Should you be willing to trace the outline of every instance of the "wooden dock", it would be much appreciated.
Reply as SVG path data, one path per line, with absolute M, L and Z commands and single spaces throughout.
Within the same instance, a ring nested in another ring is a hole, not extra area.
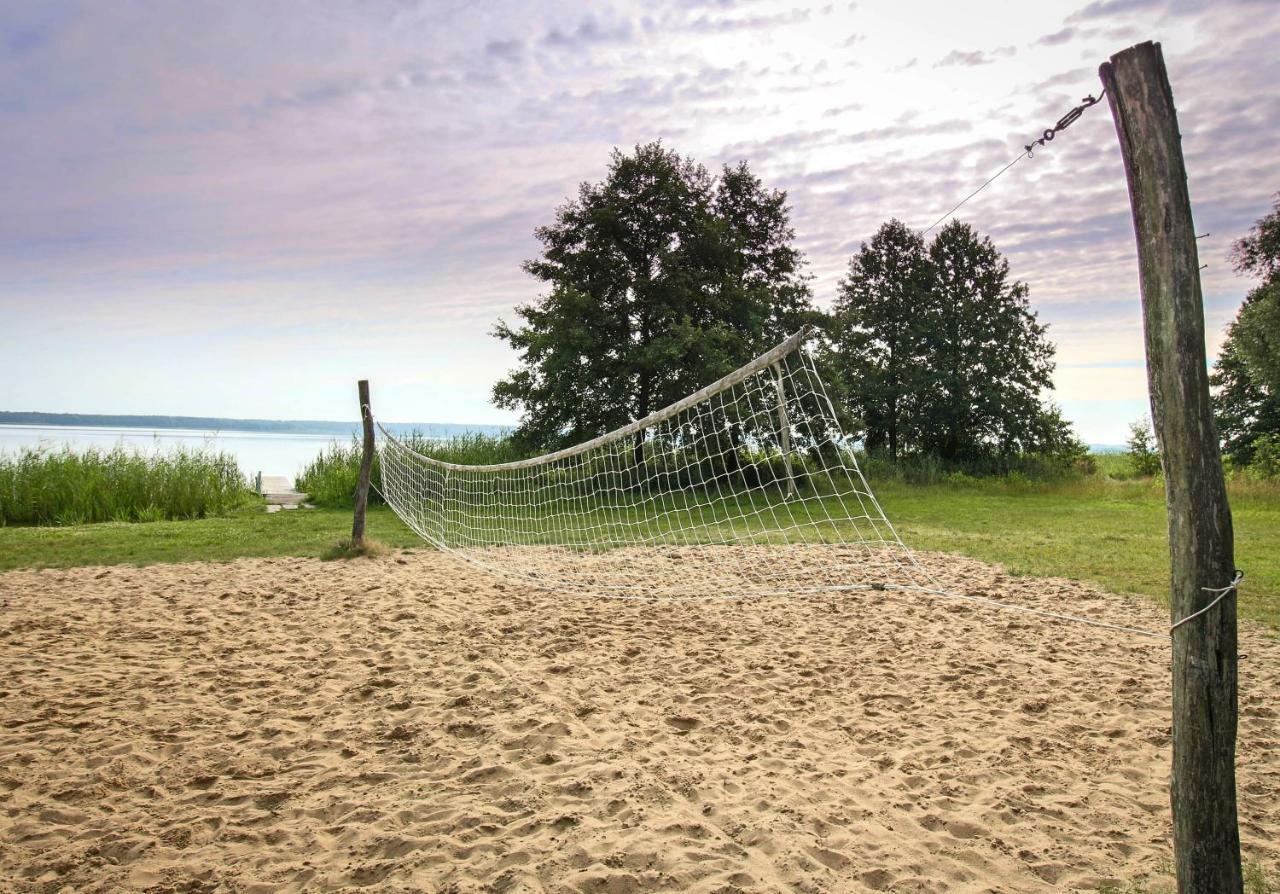
M 268 513 L 300 508 L 312 508 L 305 501 L 307 495 L 297 492 L 291 480 L 284 476 L 260 476 L 259 490 L 266 500 Z

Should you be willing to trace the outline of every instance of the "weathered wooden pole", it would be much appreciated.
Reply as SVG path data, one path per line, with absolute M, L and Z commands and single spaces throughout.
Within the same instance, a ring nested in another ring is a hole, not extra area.
M 777 411 L 780 437 L 780 448 L 782 453 L 787 481 L 786 500 L 798 495 L 793 472 L 790 437 L 790 427 L 786 403 L 786 395 L 781 364 L 776 361 L 772 366 L 775 377 L 775 384 L 778 407 Z
M 358 380 L 358 391 L 363 428 L 363 447 L 358 484 L 355 496 L 355 505 L 351 540 L 353 548 L 363 545 L 365 530 L 367 502 L 374 449 L 374 434 L 368 380 Z
M 1173 757 L 1171 791 L 1177 883 L 1181 893 L 1226 894 L 1242 891 L 1234 764 L 1237 721 L 1237 622 L 1234 592 L 1226 590 L 1234 576 L 1232 523 L 1209 394 L 1199 263 L 1176 112 L 1160 45 L 1149 41 L 1118 53 L 1100 68 L 1121 145 L 1137 241 L 1151 407 L 1164 470 L 1172 573 L 1170 600 L 1174 625 L 1226 594 L 1214 607 L 1172 630 Z

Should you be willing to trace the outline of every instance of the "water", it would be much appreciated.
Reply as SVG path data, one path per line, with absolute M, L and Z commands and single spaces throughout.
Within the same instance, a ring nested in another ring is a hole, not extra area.
M 324 449 L 334 442 L 348 444 L 355 431 L 354 425 L 349 433 L 248 432 L 237 431 L 103 426 L 65 426 L 0 424 L 0 453 L 14 454 L 23 447 L 56 449 L 68 444 L 78 450 L 91 446 L 106 449 L 120 445 L 145 452 L 165 452 L 178 445 L 193 449 L 206 448 L 232 453 L 246 477 L 251 477 L 260 471 L 266 475 L 280 475 L 293 478 Z M 397 433 L 411 431 L 431 437 L 446 437 L 472 429 L 502 431 L 498 426 L 408 425 L 390 427 Z M 1125 447 L 1114 445 L 1089 445 L 1097 452 L 1122 452 Z M 335 432 L 340 426 L 334 422 Z
M 293 478 L 329 444 L 335 442 L 349 443 L 351 435 L 261 432 L 205 431 L 190 429 L 13 425 L 0 425 L 0 453 L 14 454 L 23 447 L 57 449 L 67 444 L 78 450 L 90 447 L 110 449 L 118 445 L 148 453 L 169 451 L 180 445 L 190 449 L 206 448 L 233 454 L 245 475 L 251 477 L 260 471 L 267 475 L 282 475 Z

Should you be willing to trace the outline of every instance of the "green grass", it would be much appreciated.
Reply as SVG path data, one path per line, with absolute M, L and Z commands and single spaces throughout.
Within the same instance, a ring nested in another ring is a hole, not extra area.
M 1035 484 L 973 479 L 920 486 L 891 480 L 875 487 L 880 501 L 908 546 L 957 553 L 1004 564 L 1013 574 L 1059 576 L 1094 582 L 1112 591 L 1164 600 L 1169 575 L 1163 489 L 1149 479 L 1123 480 L 1094 476 L 1083 480 Z M 60 528 L 13 527 L 0 529 L 0 569 L 34 566 L 64 567 L 73 565 L 228 560 L 242 556 L 322 556 L 350 532 L 351 510 L 322 508 L 267 514 L 260 510 L 194 521 L 88 525 Z M 1242 615 L 1280 629 L 1280 489 L 1235 481 L 1231 488 L 1238 566 L 1247 573 L 1238 601 Z M 369 507 L 368 535 L 390 548 L 424 546 L 386 507 Z M 721 530 L 742 528 L 742 523 L 720 520 Z
M 229 561 L 240 557 L 281 556 L 321 556 L 343 537 L 350 537 L 352 517 L 350 510 L 291 510 L 269 514 L 259 509 L 236 512 L 224 517 L 185 521 L 138 523 L 110 523 L 65 527 L 0 527 L 0 570 L 28 567 L 66 567 L 98 565 Z M 390 548 L 420 547 L 424 544 L 387 507 L 368 507 L 367 534 Z
M 61 448 L 56 450 L 24 448 L 15 454 L 0 454 L 0 524 L 74 525 L 106 521 L 128 522 L 200 518 L 242 508 L 256 501 L 231 454 L 179 448 L 163 453 L 145 453 L 118 446 L 110 450 Z
M 320 554 L 320 558 L 325 561 L 344 560 L 359 558 L 375 558 L 385 555 L 388 551 L 386 545 L 366 535 L 359 542 L 350 537 L 343 538 Z
M 1003 564 L 1014 574 L 1063 577 L 1094 582 L 1113 592 L 1139 594 L 1167 603 L 1169 560 L 1163 487 L 1147 478 L 1121 482 L 1093 476 L 1082 481 L 1039 485 L 1013 485 L 995 480 L 963 485 L 917 487 L 891 483 L 877 489 L 879 500 L 907 545 L 916 548 L 958 553 Z M 1275 488 L 1233 483 L 1230 496 L 1234 523 L 1236 565 L 1247 574 L 1238 596 L 1241 614 L 1280 629 L 1280 493 Z
M 1157 872 L 1123 885 L 1106 884 L 1098 889 L 1098 894 L 1176 894 L 1177 887 L 1172 864 L 1165 860 L 1158 868 Z M 1268 870 L 1260 861 L 1245 856 L 1242 868 L 1244 894 L 1280 894 L 1280 876 Z

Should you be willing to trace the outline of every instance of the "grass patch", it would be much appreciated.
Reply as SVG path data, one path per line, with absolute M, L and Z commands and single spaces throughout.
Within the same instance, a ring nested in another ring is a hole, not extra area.
M 259 499 L 251 492 L 232 454 L 179 448 L 163 453 L 145 453 L 119 446 L 109 450 L 40 449 L 24 448 L 15 455 L 0 454 L 0 525 L 73 525 L 109 521 L 131 522 L 203 518 L 250 506 Z
M 1150 479 L 1118 480 L 1097 475 L 1071 481 L 1040 483 L 968 478 L 930 485 L 871 481 L 883 506 L 906 543 L 913 548 L 956 553 L 1003 564 L 1014 574 L 1063 577 L 1093 582 L 1113 592 L 1166 600 L 1169 566 L 1163 487 Z M 351 531 L 351 510 L 322 508 L 267 514 L 259 509 L 195 521 L 86 525 L 62 528 L 0 528 L 0 569 L 36 566 L 65 567 L 74 565 L 228 560 L 243 556 L 322 556 Z M 1272 485 L 1233 482 L 1230 488 L 1235 529 L 1237 565 L 1247 573 L 1237 601 L 1241 614 L 1280 630 L 1280 495 Z M 368 535 L 390 548 L 423 547 L 424 543 L 383 505 L 369 506 Z M 716 530 L 729 533 L 750 522 L 721 519 Z
M 374 558 L 387 554 L 389 550 L 384 544 L 366 536 L 358 543 L 349 538 L 344 538 L 320 554 L 320 558 L 325 561 L 342 560 L 348 560 L 356 558 Z
M 1122 885 L 1108 884 L 1097 889 L 1099 894 L 1176 894 L 1177 887 L 1172 864 L 1164 860 L 1155 874 Z M 1242 868 L 1244 894 L 1280 894 L 1280 875 L 1269 871 L 1257 860 L 1245 859 Z
M 271 513 L 259 509 L 234 512 L 226 516 L 189 521 L 163 521 L 144 524 L 110 523 L 64 527 L 0 527 L 0 570 L 28 567 L 65 567 L 125 564 L 143 565 L 184 562 L 222 562 L 244 557 L 290 556 L 318 557 L 351 531 L 352 518 L 350 510 L 294 510 Z M 368 507 L 367 534 L 390 548 L 423 547 L 422 541 L 385 506 Z
M 893 483 L 877 488 L 879 500 L 906 543 L 915 548 L 957 553 L 1005 565 L 1012 574 L 1062 577 L 1093 582 L 1115 593 L 1145 595 L 1167 605 L 1169 567 L 1167 524 L 1163 487 L 1149 479 L 1114 481 L 1093 476 L 1078 481 L 1033 485 L 987 480 L 955 485 L 915 486 Z M 1247 573 L 1237 598 L 1240 614 L 1280 630 L 1280 499 L 1270 487 L 1238 486 L 1233 482 L 1230 496 L 1235 532 L 1236 565 Z

